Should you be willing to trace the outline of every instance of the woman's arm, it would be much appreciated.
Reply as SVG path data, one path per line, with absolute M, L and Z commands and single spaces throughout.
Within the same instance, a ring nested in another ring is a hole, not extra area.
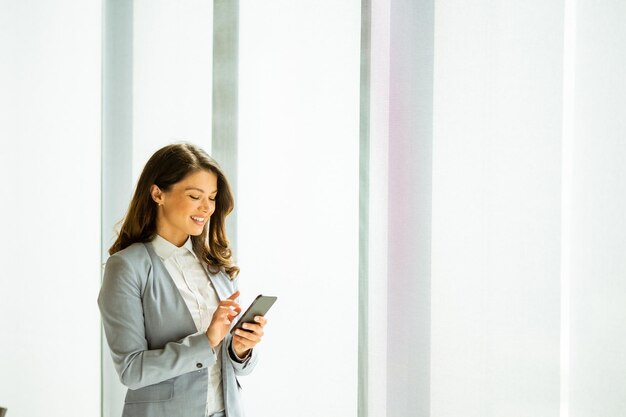
M 204 332 L 193 334 L 174 342 L 167 343 L 162 349 L 149 350 L 146 338 L 141 293 L 141 278 L 129 261 L 120 256 L 111 256 L 107 262 L 98 301 L 107 340 L 116 370 L 123 384 L 132 389 L 136 389 L 163 381 L 186 373 L 201 370 L 210 366 L 216 361 L 216 356 Z

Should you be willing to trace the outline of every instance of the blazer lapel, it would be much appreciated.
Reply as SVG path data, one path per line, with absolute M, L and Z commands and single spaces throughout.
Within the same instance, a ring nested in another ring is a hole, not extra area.
M 163 263 L 156 253 L 150 242 L 143 243 L 147 249 L 151 259 L 155 275 L 159 281 L 156 285 L 160 285 L 167 288 L 167 290 L 162 292 L 164 296 L 171 296 L 176 300 L 171 304 L 164 301 L 164 304 L 171 305 L 175 310 L 178 317 L 183 317 L 187 325 L 191 328 L 195 328 L 196 325 L 183 297 L 177 287 L 176 284 Z

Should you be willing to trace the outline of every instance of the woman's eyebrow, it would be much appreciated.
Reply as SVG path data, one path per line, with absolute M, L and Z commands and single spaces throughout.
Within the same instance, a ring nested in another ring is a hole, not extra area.
M 195 187 L 186 187 L 184 191 L 193 190 L 200 191 L 198 192 L 204 193 L 205 191 L 203 189 Z M 217 191 L 219 190 L 215 190 L 210 193 L 212 194 L 219 192 Z
M 200 188 L 194 187 L 188 187 L 183 191 L 194 190 L 204 193 L 204 190 Z

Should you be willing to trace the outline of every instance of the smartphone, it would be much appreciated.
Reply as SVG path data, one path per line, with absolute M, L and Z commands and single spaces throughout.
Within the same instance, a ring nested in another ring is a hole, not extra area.
M 264 316 L 275 302 L 278 298 L 274 296 L 270 296 L 258 295 L 245 312 L 240 317 L 236 324 L 233 327 L 230 332 L 233 333 L 236 329 L 242 328 L 243 323 L 254 323 L 254 316 Z

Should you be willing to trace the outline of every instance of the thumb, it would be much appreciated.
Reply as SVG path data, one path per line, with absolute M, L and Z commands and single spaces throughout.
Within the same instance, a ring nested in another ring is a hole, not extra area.
M 227 298 L 230 300 L 234 300 L 240 295 L 240 291 L 236 291 L 236 292 L 232 294 Z

